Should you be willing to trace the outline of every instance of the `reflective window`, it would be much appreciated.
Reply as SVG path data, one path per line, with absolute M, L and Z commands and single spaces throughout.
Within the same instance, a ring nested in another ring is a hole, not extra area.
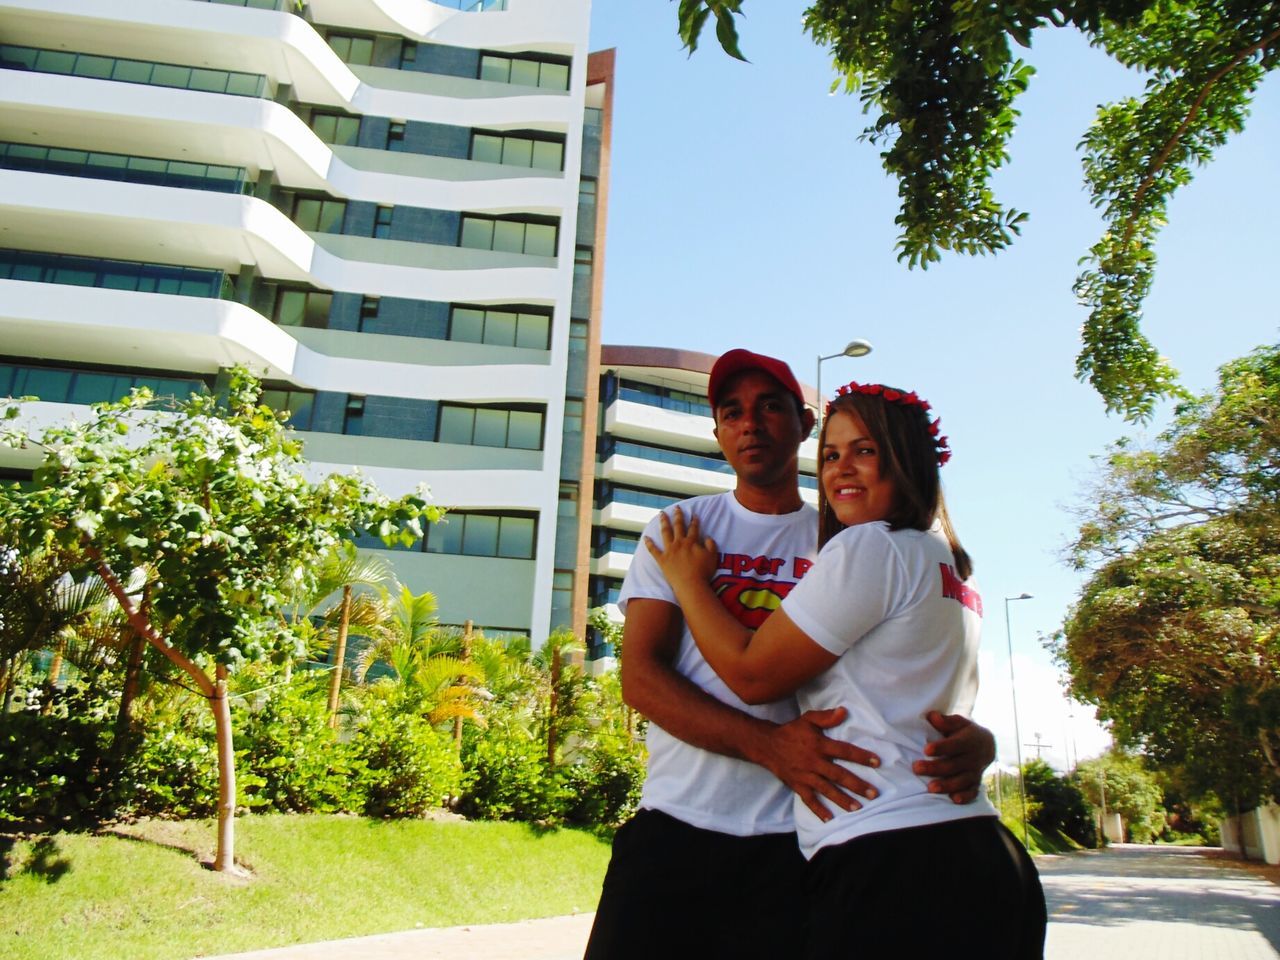
M 135 388 L 148 387 L 157 398 L 169 397 L 182 399 L 207 390 L 205 382 L 197 378 L 165 377 L 118 372 L 0 363 L 0 396 L 34 396 L 45 402 L 87 404 L 116 401 L 125 397 Z
M 52 173 L 60 175 L 188 188 L 220 192 L 242 192 L 245 185 L 245 170 L 238 167 L 144 157 L 6 142 L 0 142 L 0 168 Z
M 555 257 L 558 232 L 556 221 L 546 222 L 543 217 L 536 220 L 526 219 L 487 217 L 479 215 L 468 214 L 463 216 L 459 245 L 466 248 L 483 249 L 548 257 Z
M 221 271 L 158 264 L 142 263 L 0 249 L 0 279 L 8 279 L 95 287 L 130 291 L 163 293 L 210 298 L 226 298 L 232 294 L 232 283 Z
M 471 159 L 485 162 L 538 169 L 558 171 L 563 168 L 564 142 L 562 137 L 530 131 L 509 134 L 484 132 L 475 132 L 472 138 Z
M 440 407 L 436 438 L 437 442 L 534 450 L 541 450 L 544 416 L 541 410 L 514 409 L 499 407 L 475 407 L 444 402 Z
M 305 197 L 297 197 L 294 205 L 293 220 L 302 230 L 325 233 L 341 233 L 347 203 L 342 201 Z
M 442 521 L 426 526 L 423 549 L 426 553 L 510 558 L 515 559 L 533 559 L 536 539 L 536 520 L 534 516 L 454 511 L 450 511 Z
M 101 56 L 92 54 L 39 49 L 3 44 L 0 48 L 0 66 L 8 68 L 185 89 L 259 97 L 266 94 L 266 79 L 263 75 Z
M 480 58 L 479 79 L 530 87 L 538 87 L 555 90 L 569 90 L 570 64 L 563 58 L 535 55 L 507 55 L 485 53 Z
M 339 114 L 316 113 L 312 115 L 311 128 L 318 138 L 329 144 L 351 146 L 357 145 L 360 127 L 360 118 Z
M 272 319 L 280 326 L 301 326 L 319 329 L 328 328 L 333 293 L 318 291 L 283 289 L 277 293 Z
M 531 349 L 549 349 L 551 316 L 545 312 L 535 312 L 534 308 L 506 309 L 499 308 L 483 309 L 456 305 L 451 310 L 449 339 L 457 341 L 521 347 Z

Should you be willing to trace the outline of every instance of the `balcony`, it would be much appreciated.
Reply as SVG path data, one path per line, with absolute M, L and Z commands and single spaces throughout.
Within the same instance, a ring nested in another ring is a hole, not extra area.
M 717 447 L 712 431 L 713 423 L 710 417 L 674 409 L 666 409 L 649 403 L 627 398 L 630 391 L 624 391 L 621 396 L 608 405 L 605 414 L 605 429 L 608 434 L 642 441 L 695 450 L 715 451 Z

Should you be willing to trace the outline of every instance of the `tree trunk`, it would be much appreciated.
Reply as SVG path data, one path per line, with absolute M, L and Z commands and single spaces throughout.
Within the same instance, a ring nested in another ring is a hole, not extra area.
M 547 761 L 549 769 L 554 769 L 556 760 L 557 743 L 558 735 L 557 727 L 559 699 L 559 686 L 561 675 L 561 664 L 560 651 L 557 647 L 552 653 L 551 668 L 551 687 L 549 705 L 547 744 Z
M 145 638 L 135 632 L 130 642 L 124 683 L 117 717 L 116 730 L 117 739 L 124 735 L 132 725 L 132 705 L 140 690 L 142 657 L 146 642 Z
M 473 621 L 469 619 L 465 621 L 462 642 L 461 660 L 465 662 L 469 660 L 472 639 Z M 462 743 L 463 721 L 462 716 L 456 716 L 453 722 L 453 730 L 455 749 L 460 752 Z
M 332 653 L 331 662 L 333 668 L 331 672 L 328 699 L 328 723 L 331 728 L 336 728 L 342 674 L 344 667 L 352 598 L 352 586 L 348 584 L 343 587 L 339 628 L 337 639 Z
M 57 683 L 60 677 L 64 661 L 65 647 L 65 638 L 60 635 L 57 640 L 45 683 L 48 694 L 44 699 L 40 712 L 42 716 L 47 716 L 51 713 L 53 706 L 53 696 L 57 688 Z
M 16 678 L 16 657 L 8 657 L 0 666 L 0 686 L 3 690 L 3 703 L 0 707 L 0 712 L 7 714 L 10 710 L 12 701 L 14 682 Z
M 218 663 L 213 695 L 208 699 L 214 715 L 219 768 L 219 795 L 217 829 L 217 850 L 212 869 L 219 871 L 235 872 L 234 855 L 234 825 L 236 793 L 235 764 L 230 708 L 227 692 L 227 667 Z

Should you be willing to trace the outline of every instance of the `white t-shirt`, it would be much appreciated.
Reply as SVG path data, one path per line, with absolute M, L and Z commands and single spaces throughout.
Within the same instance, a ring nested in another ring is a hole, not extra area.
M 647 731 L 648 771 L 641 798 L 641 807 L 659 810 L 696 827 L 741 836 L 791 832 L 794 828 L 791 792 L 767 770 L 752 763 L 719 755 L 687 744 L 651 722 Z M 817 514 L 810 505 L 785 515 L 757 514 L 741 506 L 731 492 L 688 499 L 681 504 L 685 517 L 699 516 L 703 534 L 715 539 L 720 555 L 720 567 L 713 583 L 723 603 L 741 623 L 755 629 L 776 609 L 812 564 L 816 550 Z M 784 724 L 799 715 L 793 698 L 762 705 L 745 705 L 707 665 L 686 625 L 673 667 L 716 699 L 758 717 Z M 624 611 L 631 598 L 658 599 L 674 605 L 678 604 L 665 576 L 641 541 L 622 587 L 618 604 Z M 656 516 L 643 532 L 657 544 L 663 543 Z
M 811 858 L 818 849 L 870 833 L 996 814 L 985 795 L 972 804 L 957 805 L 945 794 L 929 794 L 926 779 L 911 772 L 912 762 L 922 756 L 925 743 L 940 737 L 924 718 L 929 710 L 970 715 L 977 690 L 977 661 L 983 605 L 972 580 L 960 582 L 948 543 L 941 531 L 890 530 L 885 522 L 846 527 L 823 548 L 812 570 L 781 605 L 789 617 L 809 638 L 840 659 L 796 693 L 801 710 L 847 707 L 848 719 L 827 734 L 873 751 L 881 758 L 880 768 L 850 767 L 879 790 L 876 800 L 862 800 L 861 811 L 839 812 L 824 825 L 798 799 L 793 808 L 802 851 Z

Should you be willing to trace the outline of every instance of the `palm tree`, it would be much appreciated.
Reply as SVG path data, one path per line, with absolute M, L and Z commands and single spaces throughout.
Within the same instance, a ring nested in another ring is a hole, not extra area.
M 431 592 L 416 594 L 402 584 L 394 595 L 387 591 L 382 594 L 382 617 L 368 632 L 371 642 L 358 654 L 355 675 L 358 682 L 366 682 L 374 664 L 383 664 L 392 672 L 369 686 L 378 688 L 376 694 L 395 699 L 404 707 L 417 713 L 434 725 L 454 718 L 484 724 L 480 703 L 493 697 L 484 687 L 485 674 L 481 666 L 462 656 L 462 631 L 441 626 L 437 618 L 438 602 Z

